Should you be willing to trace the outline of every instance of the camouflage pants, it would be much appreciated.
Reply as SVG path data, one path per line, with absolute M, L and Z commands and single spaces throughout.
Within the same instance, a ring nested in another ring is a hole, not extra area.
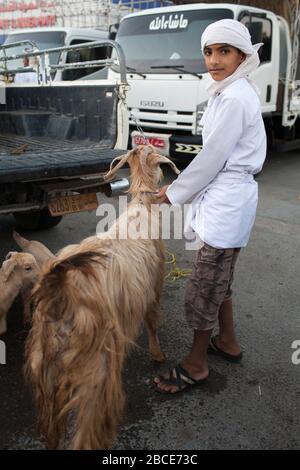
M 241 248 L 217 249 L 212 247 L 205 243 L 203 247 L 198 251 L 194 265 L 193 271 L 188 281 L 185 294 L 185 308 L 187 321 L 189 326 L 194 329 L 203 331 L 213 329 L 216 325 L 218 321 L 218 315 L 220 307 L 223 301 L 231 299 L 232 293 L 231 287 L 233 280 L 234 268 Z

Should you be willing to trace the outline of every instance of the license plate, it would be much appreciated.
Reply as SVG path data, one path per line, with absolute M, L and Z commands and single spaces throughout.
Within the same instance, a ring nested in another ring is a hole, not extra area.
M 157 148 L 164 148 L 165 146 L 165 141 L 162 139 L 154 137 L 147 137 L 146 140 L 143 136 L 139 135 L 134 135 L 133 138 L 133 143 L 136 145 L 145 145 L 148 143 L 152 145 Z
M 49 201 L 48 206 L 51 215 L 54 216 L 64 215 L 65 214 L 92 210 L 97 209 L 98 205 L 97 195 L 94 193 L 89 194 L 83 194 L 61 197 Z

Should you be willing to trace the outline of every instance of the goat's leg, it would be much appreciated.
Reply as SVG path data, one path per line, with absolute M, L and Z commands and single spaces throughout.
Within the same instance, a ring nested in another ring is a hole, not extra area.
M 145 320 L 146 325 L 148 334 L 149 350 L 152 357 L 155 361 L 159 362 L 163 362 L 165 359 L 165 355 L 161 349 L 157 333 L 158 326 L 160 318 L 160 305 L 158 301 L 157 301 L 148 309 Z
M 24 327 L 30 324 L 31 322 L 31 304 L 30 300 L 31 294 L 31 289 L 29 288 L 21 291 L 21 295 L 23 303 L 23 325 Z

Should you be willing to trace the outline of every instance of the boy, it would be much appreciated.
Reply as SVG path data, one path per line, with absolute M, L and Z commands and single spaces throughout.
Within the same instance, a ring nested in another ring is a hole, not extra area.
M 261 170 L 266 154 L 266 139 L 260 104 L 255 85 L 248 79 L 248 75 L 259 66 L 258 50 L 261 44 L 253 46 L 249 32 L 245 26 L 234 20 L 221 20 L 208 26 L 202 36 L 201 45 L 207 68 L 213 80 L 208 89 L 211 96 L 202 119 L 203 129 L 203 149 L 170 186 L 163 187 L 158 196 L 162 202 L 166 202 L 183 204 L 190 201 L 192 205 L 191 230 L 197 233 L 204 244 L 197 254 L 193 272 L 188 282 L 185 297 L 185 308 L 188 325 L 194 330 L 194 338 L 190 353 L 175 367 L 168 374 L 154 378 L 157 390 L 166 393 L 177 393 L 187 388 L 204 382 L 208 378 L 207 349 L 235 363 L 242 358 L 240 346 L 235 336 L 231 295 L 231 286 L 236 261 L 241 248 L 247 245 L 255 218 L 257 203 L 257 184 L 252 176 Z M 219 335 L 211 338 L 212 331 L 219 321 Z

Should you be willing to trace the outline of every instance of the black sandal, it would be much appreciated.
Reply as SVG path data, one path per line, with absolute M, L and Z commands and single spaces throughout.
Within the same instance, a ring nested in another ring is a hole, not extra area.
M 169 377 L 164 377 L 160 375 L 158 377 L 161 383 L 168 385 L 172 385 L 177 387 L 179 389 L 175 392 L 171 392 L 159 388 L 159 384 L 155 383 L 156 387 L 156 391 L 160 393 L 167 394 L 174 394 L 203 383 L 208 379 L 206 378 L 197 380 L 191 377 L 187 371 L 186 371 L 182 366 L 178 365 L 169 371 Z
M 226 352 L 219 348 L 216 343 L 215 338 L 216 337 L 211 337 L 209 345 L 207 351 L 209 354 L 213 354 L 219 356 L 228 361 L 233 363 L 237 363 L 241 361 L 243 355 L 242 352 L 238 355 L 234 355 Z

